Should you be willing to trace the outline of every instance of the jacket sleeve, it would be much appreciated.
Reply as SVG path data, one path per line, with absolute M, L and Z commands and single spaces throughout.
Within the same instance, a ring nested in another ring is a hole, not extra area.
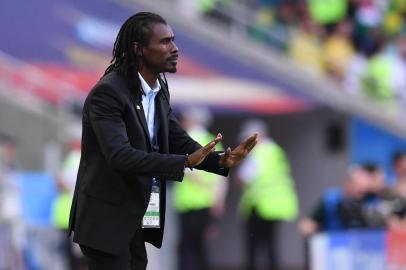
M 102 84 L 95 88 L 87 101 L 87 107 L 90 123 L 94 132 L 104 157 L 111 168 L 116 171 L 128 174 L 151 176 L 165 179 L 166 178 L 182 181 L 184 173 L 184 166 L 186 157 L 184 155 L 174 154 L 148 153 L 144 151 L 134 148 L 130 143 L 123 118 L 124 110 L 125 106 L 118 93 L 108 85 Z

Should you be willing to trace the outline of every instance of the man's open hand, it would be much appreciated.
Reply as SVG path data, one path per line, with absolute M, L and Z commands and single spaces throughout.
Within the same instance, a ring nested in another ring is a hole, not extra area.
M 206 157 L 206 156 L 215 151 L 215 147 L 217 143 L 219 143 L 222 139 L 222 135 L 219 133 L 216 137 L 215 139 L 214 139 L 205 146 L 196 151 L 188 156 L 186 163 L 186 167 L 193 168 L 199 165 Z
M 254 147 L 257 143 L 258 142 L 257 138 L 259 134 L 255 133 L 249 137 L 242 142 L 233 150 L 229 147 L 227 149 L 220 159 L 219 163 L 221 167 L 228 168 L 229 168 L 233 167 L 239 164 L 248 154 Z

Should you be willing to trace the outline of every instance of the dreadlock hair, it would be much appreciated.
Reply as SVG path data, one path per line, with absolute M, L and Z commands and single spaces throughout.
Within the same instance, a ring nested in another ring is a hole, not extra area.
M 160 15 L 149 12 L 139 12 L 127 19 L 123 25 L 122 25 L 115 41 L 112 55 L 113 57 L 108 67 L 105 71 L 104 76 L 111 72 L 115 71 L 126 79 L 130 87 L 137 87 L 134 89 L 139 89 L 140 81 L 136 73 L 140 66 L 140 64 L 134 51 L 134 43 L 137 43 L 139 47 L 147 46 L 150 37 L 153 25 L 157 23 L 167 24 L 165 20 Z

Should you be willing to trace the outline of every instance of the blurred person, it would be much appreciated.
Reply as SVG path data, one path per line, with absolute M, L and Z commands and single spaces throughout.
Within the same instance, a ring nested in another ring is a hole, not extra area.
M 10 136 L 0 133 L 0 269 L 20 270 L 24 269 L 24 251 L 26 243 L 25 242 L 25 228 L 23 219 L 21 195 L 21 190 L 17 180 L 15 164 L 15 155 L 16 147 L 15 142 Z
M 370 178 L 368 190 L 364 198 L 363 212 L 368 228 L 377 229 L 385 229 L 393 225 L 393 221 L 398 218 L 403 217 L 406 209 L 406 198 L 403 198 L 394 192 L 393 188 L 385 185 L 385 174 L 383 169 L 375 164 L 371 163 L 363 164 L 363 168 L 369 173 Z
M 394 0 L 392 1 L 388 1 L 383 25 L 384 29 L 389 35 L 394 36 L 401 34 L 405 29 L 404 16 L 405 18 L 406 12 L 406 1 L 402 0 Z
M 230 25 L 232 20 L 228 14 L 227 10 L 228 11 L 233 3 L 233 0 L 190 0 L 195 2 L 195 5 L 197 5 L 202 15 L 207 18 L 214 19 L 218 22 L 222 23 L 226 25 Z
M 365 71 L 368 64 L 368 58 L 363 52 L 359 52 L 359 51 L 354 53 L 348 63 L 347 69 L 344 70 L 345 74 L 344 73 L 344 78 L 342 83 L 345 91 L 350 94 L 357 96 L 363 96 L 363 87 L 361 82 L 361 78 Z
M 348 3 L 347 18 L 353 21 L 355 20 L 356 13 L 359 6 L 361 0 L 349 0 Z
M 308 237 L 318 232 L 331 231 L 359 228 L 364 228 L 366 225 L 362 212 L 362 207 L 363 199 L 367 192 L 370 184 L 369 174 L 361 166 L 352 166 L 349 170 L 347 179 L 344 182 L 342 187 L 336 188 L 331 188 L 325 191 L 318 203 L 309 216 L 301 220 L 298 225 L 299 232 L 304 236 Z
M 273 12 L 275 20 L 268 28 L 268 31 L 273 34 L 267 36 L 274 36 L 273 40 L 268 40 L 274 48 L 279 48 L 285 52 L 289 47 L 289 43 L 291 39 L 292 35 L 292 29 L 296 28 L 297 21 L 298 5 L 297 1 L 293 0 L 287 0 L 283 1 L 279 1 L 275 8 Z
M 305 269 L 310 269 L 309 262 L 310 255 L 309 244 L 309 239 L 315 234 L 321 232 L 329 232 L 350 229 L 362 228 L 366 226 L 363 214 L 363 199 L 369 188 L 369 175 L 362 167 L 356 166 L 350 166 L 347 177 L 341 187 L 330 188 L 325 191 L 315 207 L 308 216 L 300 220 L 298 224 L 298 232 L 304 237 Z
M 406 151 L 400 151 L 395 153 L 394 154 L 392 160 L 393 172 L 394 170 L 395 175 L 395 179 L 393 184 L 391 187 L 393 191 L 401 196 L 406 198 Z
M 211 235 L 216 229 L 216 222 L 222 216 L 224 209 L 224 203 L 226 191 L 226 181 L 219 176 L 202 171 L 192 170 L 186 170 L 182 183 L 175 183 L 173 192 L 174 198 L 174 206 L 179 215 L 180 226 L 179 227 L 179 248 L 178 265 L 180 270 L 198 269 L 205 270 L 210 269 L 208 258 L 206 243 Z M 209 124 L 211 118 L 209 111 L 202 108 L 193 107 L 182 110 L 180 121 L 182 126 L 194 140 L 203 145 L 205 145 L 214 139 L 214 135 L 208 132 L 206 128 Z
M 380 196 L 386 189 L 385 179 L 386 177 L 384 169 L 380 166 L 374 163 L 365 163 L 361 166 L 369 175 L 369 181 L 368 190 L 366 195 L 369 196 Z
M 352 19 L 354 23 L 353 41 L 358 50 L 364 51 L 376 46 L 375 43 L 381 41 L 376 38 L 384 34 L 381 27 L 383 12 L 384 11 L 380 10 L 373 0 L 357 0 L 356 7 L 354 7 L 353 15 Z
M 202 169 L 225 176 L 231 167 L 238 165 L 254 147 L 257 141 L 257 134 L 253 134 L 234 149 L 229 148 L 223 153 L 214 152 L 215 147 L 222 139 L 221 134 L 203 147 L 188 136 L 172 113 L 168 88 L 164 73 L 168 72 L 172 73 L 176 72 L 179 52 L 172 29 L 160 15 L 148 12 L 140 12 L 130 17 L 121 27 L 114 45 L 112 60 L 104 75 L 87 96 L 83 109 L 81 157 L 69 222 L 69 232 L 74 231 L 73 241 L 78 243 L 88 262 L 89 270 L 114 269 L 128 269 L 145 270 L 148 262 L 145 245 L 147 241 L 160 249 L 162 242 L 165 221 L 166 193 L 166 180 L 182 181 L 185 168 Z
M 396 97 L 400 100 L 400 104 L 405 111 L 406 109 L 406 52 L 406 35 L 401 33 L 395 40 L 395 46 L 393 54 L 393 74 L 394 86 Z
M 394 153 L 392 160 L 392 164 L 393 170 L 395 174 L 395 179 L 393 184 L 389 188 L 389 195 L 392 196 L 392 200 L 391 215 L 388 221 L 388 225 L 389 229 L 398 230 L 406 230 L 406 151 L 399 151 Z
M 353 29 L 352 42 L 357 51 L 358 52 L 362 52 L 369 51 L 373 48 L 378 44 L 379 45 L 383 39 L 378 39 L 382 36 L 377 35 L 381 33 L 379 29 L 370 28 L 360 24 L 357 20 L 353 19 Z
M 348 20 L 343 20 L 336 25 L 335 29 L 332 34 L 327 37 L 324 41 L 323 48 L 324 68 L 336 81 L 341 82 L 343 81 L 345 76 L 345 72 L 352 58 L 355 51 L 351 41 L 352 29 L 352 22 Z
M 83 259 L 77 245 L 71 242 L 71 239 L 66 237 L 66 232 L 68 231 L 70 207 L 71 207 L 76 179 L 77 174 L 79 167 L 81 155 L 81 126 L 76 124 L 69 126 L 67 132 L 67 145 L 68 151 L 66 156 L 62 163 L 62 164 L 59 174 L 56 178 L 57 180 L 58 195 L 53 203 L 51 217 L 53 226 L 62 232 L 62 237 L 60 237 L 62 256 L 67 269 L 78 269 L 84 267 Z
M 291 37 L 292 19 L 294 17 L 293 6 L 289 3 L 281 3 L 267 4 L 263 3 L 255 8 L 254 22 L 249 25 L 247 30 L 249 37 L 262 41 L 281 51 L 285 51 L 288 43 Z
M 253 21 L 250 25 L 247 26 L 247 33 L 249 37 L 266 43 L 271 43 L 272 46 L 274 42 L 270 36 L 272 30 L 272 37 L 275 29 L 273 29 L 276 23 L 275 13 L 275 9 L 267 6 L 257 6 L 255 10 Z
M 296 218 L 298 211 L 298 204 L 294 181 L 291 176 L 289 162 L 283 149 L 270 138 L 265 123 L 258 120 L 251 120 L 244 124 L 241 134 L 242 137 L 254 130 L 259 130 L 258 142 L 257 146 L 248 159 L 244 161 L 238 171 L 238 177 L 241 181 L 243 186 L 243 191 L 240 203 L 240 209 L 243 216 L 246 220 L 246 232 L 245 239 L 246 269 L 252 270 L 257 269 L 257 257 L 262 247 L 266 248 L 269 262 L 269 269 L 279 269 L 279 265 L 277 252 L 278 242 L 278 230 L 282 221 L 291 221 Z
M 382 51 L 386 44 L 386 40 L 381 35 L 374 31 L 368 31 L 368 39 L 367 46 L 363 46 L 359 44 L 354 40 L 354 36 L 358 36 L 357 32 L 353 34 L 353 41 L 356 51 L 350 61 L 346 70 L 345 78 L 343 83 L 346 91 L 351 94 L 361 96 L 365 95 L 364 90 L 364 86 L 363 77 L 366 72 L 368 65 L 368 59 L 376 55 Z
M 328 0 L 330 1 L 322 0 L 307 0 L 309 12 L 312 18 L 315 22 L 321 25 L 331 25 L 337 23 L 345 18 L 347 14 L 348 10 L 348 0 Z
M 317 74 L 321 74 L 323 69 L 323 58 L 320 52 L 322 49 L 322 45 L 320 37 L 322 34 L 322 29 L 309 18 L 305 17 L 303 22 L 300 24 L 299 28 L 292 31 L 292 37 L 289 46 L 288 53 L 297 64 L 300 65 L 310 72 Z
M 389 44 L 381 49 L 381 50 L 369 60 L 368 65 L 362 77 L 363 86 L 366 95 L 385 105 L 389 105 L 389 108 L 396 109 L 406 104 L 406 37 L 402 35 L 397 37 L 393 44 Z
M 279 22 L 284 23 L 288 25 L 292 25 L 297 23 L 298 16 L 299 6 L 300 1 L 296 0 L 282 0 L 284 1 L 279 1 L 278 5 L 276 7 L 276 15 Z
M 344 195 L 340 199 L 337 206 L 339 221 L 342 221 L 339 225 L 343 230 L 352 229 L 359 229 L 366 228 L 367 226 L 365 218 L 363 214 L 363 200 L 368 190 L 370 183 L 370 175 L 362 166 L 358 167 L 354 168 L 351 168 L 352 172 L 350 172 L 351 176 L 350 180 L 345 182 L 343 191 Z
M 389 216 L 387 200 L 387 189 L 385 183 L 385 172 L 381 167 L 374 163 L 362 163 L 362 169 L 366 171 L 369 179 L 368 186 L 366 193 L 363 199 L 363 205 L 362 209 L 366 224 L 367 228 L 378 229 L 385 229 L 388 216 Z
M 368 28 L 376 28 L 380 27 L 383 18 L 383 14 L 385 10 L 379 3 L 379 1 L 373 0 L 359 0 L 358 2 L 358 6 L 355 14 L 355 18 L 358 23 L 362 26 Z
M 401 34 L 405 26 L 403 16 L 404 16 L 401 12 L 394 10 L 390 10 L 385 14 L 382 25 L 383 30 L 387 35 L 391 37 L 395 37 L 400 34 Z

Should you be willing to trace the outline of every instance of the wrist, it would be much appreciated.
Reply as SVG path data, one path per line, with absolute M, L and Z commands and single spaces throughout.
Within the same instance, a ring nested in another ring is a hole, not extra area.
M 219 157 L 218 162 L 219 166 L 224 168 L 225 166 L 225 152 L 220 153 L 218 155 Z
M 193 168 L 190 162 L 190 159 L 189 154 L 186 154 L 186 157 L 184 166 L 185 168 L 189 168 L 189 169 L 193 170 Z

